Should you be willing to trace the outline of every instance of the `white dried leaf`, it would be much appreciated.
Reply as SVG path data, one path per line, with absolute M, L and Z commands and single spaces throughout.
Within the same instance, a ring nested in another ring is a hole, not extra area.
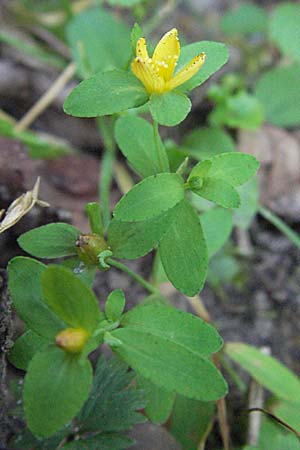
M 9 207 L 6 212 L 4 219 L 0 223 L 0 233 L 5 231 L 15 225 L 25 215 L 31 210 L 36 203 L 41 206 L 46 207 L 50 205 L 46 202 L 42 201 L 38 199 L 38 195 L 40 183 L 40 177 L 38 177 L 36 182 L 32 190 L 27 192 L 23 194 L 15 200 L 13 202 Z M 0 218 L 1 218 L 5 210 L 0 210 Z

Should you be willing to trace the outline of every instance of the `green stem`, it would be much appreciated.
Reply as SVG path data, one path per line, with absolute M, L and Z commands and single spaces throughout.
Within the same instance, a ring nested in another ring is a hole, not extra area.
M 107 122 L 107 118 L 98 118 L 97 122 L 104 144 L 104 151 L 100 165 L 100 174 L 99 193 L 102 211 L 104 231 L 108 226 L 111 219 L 110 206 L 110 189 L 113 177 L 113 168 L 115 159 L 116 147 L 113 135 L 113 121 Z
M 284 235 L 298 248 L 300 248 L 300 237 L 282 220 L 275 214 L 266 208 L 260 205 L 259 204 L 258 211 L 259 213 L 274 226 Z
M 246 383 L 242 380 L 238 374 L 231 365 L 228 360 L 224 357 L 222 353 L 218 353 L 218 358 L 222 366 L 229 375 L 234 383 L 235 383 L 240 392 L 244 393 L 247 391 L 247 387 Z
M 155 145 L 158 161 L 161 172 L 168 172 L 169 170 L 167 159 L 167 157 L 165 153 L 165 150 L 161 141 L 158 128 L 158 122 L 154 120 L 153 121 L 153 130 Z
M 142 277 L 134 272 L 129 268 L 125 265 L 118 261 L 112 258 L 107 258 L 106 261 L 108 265 L 115 267 L 120 270 L 127 274 L 133 279 L 139 283 L 149 291 L 150 293 L 155 294 L 159 294 L 160 292 L 156 287 L 149 283 Z

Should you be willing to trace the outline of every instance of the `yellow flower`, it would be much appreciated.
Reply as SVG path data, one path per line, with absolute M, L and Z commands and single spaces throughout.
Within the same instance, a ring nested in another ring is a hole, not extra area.
M 197 73 L 205 61 L 206 55 L 202 53 L 192 59 L 186 66 L 173 76 L 174 72 L 180 53 L 180 46 L 177 29 L 173 28 L 163 36 L 156 46 L 152 57 L 149 57 L 145 38 L 138 39 L 136 47 L 136 57 L 131 65 L 132 72 L 143 84 L 149 94 L 156 93 L 163 93 L 174 89 L 188 80 Z

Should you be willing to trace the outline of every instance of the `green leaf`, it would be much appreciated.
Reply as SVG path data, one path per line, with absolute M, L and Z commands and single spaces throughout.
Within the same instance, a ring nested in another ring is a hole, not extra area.
M 72 419 L 76 415 L 88 396 L 92 381 L 92 370 L 91 363 L 87 360 L 81 361 L 75 356 L 71 355 L 56 347 L 43 351 L 36 354 L 29 365 L 24 385 L 24 404 L 27 423 L 29 428 L 34 434 L 44 437 L 49 437 L 58 431 Z
M 208 324 L 203 320 L 196 316 L 177 309 L 171 306 L 165 306 L 155 303 L 153 304 L 141 305 L 132 309 L 123 316 L 121 323 L 122 326 L 149 334 L 156 337 L 165 339 L 179 346 L 183 347 L 188 351 L 194 352 L 197 356 L 205 358 L 218 351 L 222 346 L 222 340 L 215 328 Z
M 133 441 L 127 437 L 112 433 L 100 433 L 92 437 L 89 437 L 85 439 L 80 439 L 69 443 L 63 446 L 62 449 L 73 450 L 121 450 L 125 449 L 129 447 L 133 444 Z
M 12 348 L 9 353 L 9 360 L 13 365 L 19 369 L 26 371 L 29 364 L 31 360 L 36 353 L 45 349 L 51 342 L 51 341 L 37 334 L 30 330 L 28 330 L 16 340 Z
M 124 222 L 114 219 L 110 222 L 108 230 L 108 242 L 114 256 L 118 258 L 133 259 L 143 256 L 148 253 L 157 245 L 159 241 L 169 228 L 174 219 L 178 205 L 159 216 L 147 220 L 136 222 Z
M 131 30 L 131 34 L 130 38 L 131 44 L 132 53 L 135 54 L 136 52 L 136 45 L 139 38 L 143 37 L 143 31 L 139 24 L 136 22 L 135 22 Z
M 207 248 L 198 216 L 190 204 L 185 200 L 183 200 L 177 210 L 175 218 L 171 226 L 161 240 L 159 246 L 159 251 L 162 263 L 168 278 L 176 288 L 187 295 L 192 296 L 196 295 L 201 289 L 205 280 L 207 269 Z
M 124 156 L 126 157 L 129 163 L 137 173 L 144 177 L 147 177 L 161 172 L 159 159 L 157 153 L 156 144 L 154 138 L 153 127 L 145 120 L 141 118 L 132 116 L 125 116 L 118 119 L 115 129 L 115 135 L 117 143 Z
M 178 174 L 163 173 L 146 178 L 132 188 L 117 204 L 114 211 L 114 217 L 118 220 L 125 221 L 141 221 L 153 218 L 158 216 L 177 205 L 184 197 L 183 179 Z
M 162 94 L 152 94 L 150 98 L 149 106 L 153 119 L 157 121 L 159 124 L 167 126 L 174 126 L 182 122 L 187 116 L 191 109 L 191 103 L 189 99 L 186 95 L 173 91 Z
M 261 126 L 265 118 L 263 105 L 255 96 L 244 91 L 242 91 L 234 95 L 229 96 L 226 100 L 215 107 L 209 116 L 209 121 L 212 126 L 219 126 L 226 125 L 232 128 L 238 128 L 250 130 L 255 130 L 260 126 Z
M 227 47 L 221 43 L 210 41 L 202 41 L 194 43 L 182 47 L 180 57 L 176 69 L 176 73 L 183 68 L 196 56 L 203 52 L 206 54 L 206 60 L 203 66 L 196 75 L 195 75 L 176 90 L 183 92 L 191 90 L 205 82 L 209 77 L 217 71 L 227 62 L 229 55 Z
M 225 350 L 228 356 L 244 368 L 257 381 L 280 398 L 296 403 L 300 403 L 300 381 L 293 373 L 273 357 L 263 354 L 259 349 L 242 343 L 229 343 L 225 345 Z
M 278 417 L 286 423 L 291 426 L 299 433 L 300 431 L 300 427 L 299 416 L 300 418 L 299 409 L 299 404 L 285 401 L 281 401 L 277 402 L 277 400 L 275 404 L 272 408 L 272 412 Z
M 269 24 L 269 35 L 271 40 L 276 44 L 277 44 L 283 54 L 299 61 L 300 57 L 300 34 L 299 30 L 300 16 L 300 3 L 285 2 L 279 4 L 273 9 Z
M 237 4 L 236 8 L 224 14 L 221 20 L 220 25 L 221 29 L 224 33 L 229 35 L 248 34 L 263 32 L 267 30 L 268 17 L 265 9 L 254 4 L 249 2 L 246 2 L 241 4 Z
M 54 159 L 66 155 L 71 154 L 74 152 L 73 148 L 68 145 L 64 142 L 56 138 L 55 141 L 52 137 L 43 135 L 43 137 L 41 137 L 35 133 L 30 131 L 26 131 L 20 132 L 16 131 L 13 123 L 5 118 L 0 117 L 0 131 L 1 135 L 17 139 L 24 143 L 28 149 L 28 153 L 30 158 L 47 159 Z
M 76 242 L 80 233 L 75 227 L 66 223 L 51 223 L 31 230 L 23 234 L 18 238 L 18 242 L 22 249 L 35 257 L 44 258 L 56 258 L 73 255 L 76 255 Z
M 124 294 L 122 290 L 118 289 L 113 291 L 108 295 L 105 306 L 105 313 L 107 318 L 113 322 L 119 320 L 123 312 L 125 305 L 126 302 Z
M 275 125 L 285 127 L 300 126 L 300 91 L 299 87 L 300 73 L 300 65 L 296 63 L 291 65 L 279 67 L 272 69 L 261 76 L 256 85 L 255 94 L 264 106 L 266 114 L 266 120 Z
M 188 180 L 195 176 L 203 177 L 201 176 L 212 178 L 221 179 L 233 186 L 238 186 L 249 180 L 257 171 L 259 167 L 259 164 L 257 160 L 254 156 L 244 153 L 238 152 L 230 152 L 228 153 L 222 153 L 202 162 L 198 163 L 192 170 Z M 205 166 L 205 173 L 203 173 L 203 169 Z M 210 161 L 210 165 L 206 162 Z
M 11 260 L 8 265 L 9 285 L 9 290 L 13 300 L 13 304 L 17 311 L 20 317 L 32 331 L 47 338 L 53 339 L 61 330 L 65 328 L 65 323 L 57 317 L 45 302 L 43 297 L 42 290 L 41 279 L 42 275 L 46 269 L 45 265 L 33 259 L 25 257 L 16 257 Z
M 142 0 L 107 0 L 110 5 L 117 6 L 125 7 L 129 8 L 138 4 L 142 2 Z
M 213 422 L 215 410 L 215 404 L 206 402 L 204 403 L 178 395 L 177 394 L 172 417 L 170 431 L 180 443 L 182 446 L 183 450 L 198 450 L 200 443 L 204 442 Z
M 187 156 L 189 156 L 194 159 L 199 160 L 209 158 L 216 155 L 220 153 L 231 152 L 235 150 L 235 145 L 233 140 L 229 134 L 225 131 L 219 128 L 208 127 L 206 128 L 197 129 L 186 135 L 185 136 L 182 145 Z
M 142 391 L 133 387 L 134 372 L 128 372 L 128 366 L 117 358 L 113 358 L 107 359 L 102 356 L 98 360 L 93 383 L 89 398 L 80 413 L 77 419 L 84 428 L 92 431 L 101 430 L 105 432 L 120 431 L 131 429 L 135 424 L 145 422 L 145 417 L 137 411 L 145 407 L 145 397 Z
M 212 258 L 210 262 L 209 267 L 207 278 L 208 283 L 215 288 L 217 288 L 223 285 L 227 282 L 232 282 L 234 278 L 239 274 L 240 270 L 240 264 L 237 259 L 232 256 L 228 255 L 221 251 L 221 254 L 219 253 Z
M 112 69 L 125 67 L 131 55 L 130 40 L 130 32 L 128 27 L 121 21 L 107 11 L 104 10 L 98 7 L 85 10 L 79 14 L 75 15 L 67 27 L 67 36 L 72 52 L 73 57 L 78 66 L 82 78 L 86 78 L 87 72 L 91 75 L 99 71 L 103 72 Z
M 291 431 L 282 426 L 271 419 L 264 417 L 261 426 L 259 438 L 259 450 L 300 450 L 300 444 L 299 440 L 295 434 Z
M 112 331 L 112 335 L 116 338 L 121 341 L 121 345 L 113 348 L 114 352 L 126 361 L 130 366 L 144 377 L 161 387 L 178 392 L 190 398 L 196 398 L 205 401 L 215 400 L 225 395 L 227 391 L 227 386 L 219 371 L 216 368 L 209 360 L 196 355 L 193 351 L 190 351 L 184 347 L 170 340 L 129 326 Z
M 82 261 L 77 257 L 73 258 L 66 259 L 61 262 L 61 265 L 65 266 L 66 267 L 72 271 L 75 275 L 91 288 L 92 288 L 95 277 L 96 269 L 96 267 L 88 265 L 85 265 L 83 261 Z
M 217 204 L 225 208 L 238 208 L 240 205 L 240 198 L 238 193 L 234 187 L 227 182 L 222 179 L 212 178 L 204 178 L 202 187 L 195 192 L 200 196 Z
M 140 82 L 134 75 L 129 72 L 115 69 L 110 71 L 98 73 L 88 79 L 81 82 L 68 96 L 64 104 L 64 111 L 68 114 L 79 117 L 93 117 L 109 115 L 140 106 L 147 102 L 149 96 Z
M 137 379 L 139 387 L 144 390 L 146 394 L 147 404 L 145 408 L 145 413 L 152 423 L 158 424 L 162 424 L 166 422 L 171 414 L 175 398 L 175 393 L 173 392 L 157 386 L 150 381 L 138 375 Z
M 99 308 L 98 302 L 94 294 L 87 285 L 69 270 L 63 267 L 52 265 L 47 267 L 42 276 L 42 281 L 44 297 L 46 302 L 57 315 L 69 325 L 75 328 L 83 328 L 91 333 L 94 331 L 100 320 L 104 317 Z
M 249 180 L 243 185 L 238 188 L 239 196 L 240 194 L 241 203 L 240 207 L 234 211 L 233 218 L 234 224 L 239 227 L 243 229 L 248 229 L 250 226 L 256 214 L 258 208 L 259 194 L 258 177 L 254 177 Z
M 28 55 L 33 58 L 45 64 L 49 67 L 52 67 L 56 69 L 62 70 L 65 68 L 66 64 L 65 60 L 56 54 L 50 52 L 36 42 L 31 39 L 31 43 L 24 41 L 22 38 L 2 30 L 0 33 L 0 42 L 3 42 L 13 47 L 18 50 L 23 54 Z
M 200 220 L 205 238 L 208 251 L 209 258 L 211 258 L 214 254 L 218 252 L 221 247 L 225 244 L 229 237 L 232 231 L 233 226 L 232 215 L 229 211 L 219 208 L 214 208 L 205 212 L 200 216 Z

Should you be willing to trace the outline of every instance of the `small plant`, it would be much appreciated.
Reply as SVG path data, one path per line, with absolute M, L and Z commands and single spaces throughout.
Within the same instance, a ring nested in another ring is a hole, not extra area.
M 226 64 L 229 52 L 223 43 L 203 41 L 181 46 L 176 28 L 170 29 L 154 47 L 137 23 L 131 29 L 100 6 L 85 10 L 75 16 L 69 2 L 63 2 L 67 40 L 74 59 L 64 72 L 67 79 L 76 72 L 81 81 L 71 92 L 64 103 L 64 113 L 81 118 L 95 118 L 104 146 L 100 167 L 99 202 L 87 203 L 85 209 L 90 225 L 90 232 L 84 232 L 67 223 L 52 223 L 27 231 L 18 238 L 19 246 L 31 256 L 17 256 L 8 263 L 9 289 L 15 310 L 25 325 L 25 332 L 17 338 L 9 355 L 10 363 L 26 373 L 20 401 L 27 428 L 12 443 L 16 448 L 57 449 L 125 449 L 133 443 L 124 433 L 134 425 L 148 419 L 157 424 L 165 423 L 172 413 L 171 431 L 186 449 L 195 449 L 204 444 L 212 424 L 215 406 L 222 410 L 228 387 L 219 367 L 224 366 L 241 389 L 246 389 L 227 357 L 238 364 L 275 395 L 275 413 L 284 414 L 288 423 L 294 407 L 300 402 L 300 384 L 298 379 L 276 360 L 245 344 L 223 342 L 198 296 L 206 280 L 217 289 L 240 270 L 233 256 L 220 251 L 229 238 L 234 225 L 246 230 L 259 207 L 256 174 L 260 164 L 252 155 L 236 151 L 233 139 L 226 129 L 256 129 L 262 124 L 265 114 L 261 80 L 255 95 L 249 91 L 246 77 L 236 74 L 225 75 L 221 82 L 210 87 L 206 97 L 214 104 L 208 118 L 209 126 L 195 130 L 184 136 L 179 144 L 161 136 L 160 127 L 175 127 L 185 119 L 191 110 L 190 93 Z M 147 294 L 137 306 L 127 309 L 124 292 L 119 288 L 108 293 L 103 309 L 92 288 L 97 270 L 104 278 L 112 267 L 122 271 L 144 287 Z M 15 126 L 9 119 L 0 117 L 0 134 L 21 140 L 29 146 L 32 157 L 72 154 L 73 149 L 64 143 L 51 143 L 26 130 L 27 118 Z M 0 234 L 14 225 L 35 205 L 49 206 L 38 198 L 39 178 L 34 188 L 21 196 L 5 212 L 0 210 Z M 118 147 L 134 174 L 134 181 L 123 167 L 128 182 L 112 212 L 110 194 Z M 175 308 L 160 292 L 160 283 L 168 280 L 175 289 L 196 303 L 199 317 Z M 125 262 L 149 255 L 153 255 L 150 281 L 133 271 Z M 267 17 L 258 9 L 245 6 L 262 33 Z M 110 1 L 111 5 L 132 6 L 137 17 L 148 11 L 136 2 Z M 223 32 L 229 34 L 233 23 L 243 12 L 230 13 L 223 21 Z M 261 441 L 275 432 L 270 421 L 265 419 Z M 284 52 L 289 52 L 276 27 L 276 16 L 272 32 Z M 297 236 L 280 222 L 278 226 L 297 244 Z M 238 18 L 240 34 L 249 33 L 249 25 Z M 114 356 L 107 358 L 101 355 L 101 346 L 109 347 Z M 229 448 L 225 432 L 221 430 L 225 449 Z M 60 59 L 52 58 L 53 65 L 61 64 Z M 256 71 L 248 64 L 248 75 Z M 37 259 L 49 260 L 47 265 Z

